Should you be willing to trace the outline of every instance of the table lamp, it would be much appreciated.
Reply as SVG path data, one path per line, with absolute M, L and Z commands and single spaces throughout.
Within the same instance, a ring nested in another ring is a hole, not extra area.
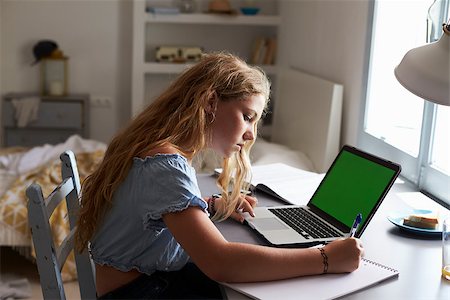
M 396 67 L 394 72 L 397 79 L 404 87 L 414 94 L 426 100 L 442 105 L 450 106 L 450 19 L 447 24 L 443 24 L 443 30 L 444 32 L 438 41 L 411 50 L 406 53 L 400 64 Z M 442 276 L 450 281 L 450 267 L 449 263 L 450 251 L 446 231 L 442 230 L 443 249 L 442 258 Z
M 394 72 L 397 79 L 404 87 L 414 94 L 426 100 L 442 105 L 450 106 L 450 20 L 447 24 L 443 24 L 443 30 L 444 32 L 438 41 L 413 49 L 407 52 L 404 57 L 396 68 Z

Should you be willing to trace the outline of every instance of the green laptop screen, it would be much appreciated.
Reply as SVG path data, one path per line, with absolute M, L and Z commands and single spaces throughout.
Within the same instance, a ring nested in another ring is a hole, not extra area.
M 376 204 L 385 189 L 396 172 L 389 168 L 347 151 L 342 151 L 318 189 L 312 198 L 310 203 L 314 205 L 330 215 L 334 216 L 337 220 L 351 228 L 355 218 L 358 213 L 362 214 L 363 218 L 359 228 L 362 228 L 365 224 L 368 216 Z

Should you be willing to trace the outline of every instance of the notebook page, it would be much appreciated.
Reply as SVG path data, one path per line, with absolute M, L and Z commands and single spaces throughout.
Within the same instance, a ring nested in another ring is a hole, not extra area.
M 397 277 L 399 272 L 396 270 L 366 259 L 362 259 L 359 269 L 351 273 L 318 275 L 301 277 L 276 281 L 253 283 L 235 283 L 231 284 L 225 283 L 225 285 L 246 295 L 254 299 L 277 300 L 281 299 L 285 300 L 310 299 L 334 299 L 351 293 L 370 286 L 393 277 Z
M 253 176 L 251 182 L 253 186 L 263 185 L 267 187 L 285 201 L 291 204 L 302 205 L 306 205 L 314 193 L 323 178 L 325 174 L 320 174 L 306 171 L 292 167 L 282 163 L 276 163 L 272 164 L 252 166 L 252 170 Z

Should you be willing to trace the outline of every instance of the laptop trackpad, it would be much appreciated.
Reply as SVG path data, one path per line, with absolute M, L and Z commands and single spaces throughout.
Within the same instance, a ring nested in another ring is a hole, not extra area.
M 261 230 L 265 231 L 276 230 L 285 230 L 290 227 L 288 227 L 283 223 L 279 220 L 275 218 L 258 218 L 252 220 L 253 225 Z

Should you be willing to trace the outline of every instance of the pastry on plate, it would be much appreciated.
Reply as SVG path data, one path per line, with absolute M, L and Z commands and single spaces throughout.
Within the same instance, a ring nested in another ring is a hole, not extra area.
M 427 229 L 436 229 L 438 225 L 438 220 L 437 216 L 429 214 L 430 215 L 418 214 L 411 214 L 403 219 L 403 225 L 405 225 L 418 228 Z

